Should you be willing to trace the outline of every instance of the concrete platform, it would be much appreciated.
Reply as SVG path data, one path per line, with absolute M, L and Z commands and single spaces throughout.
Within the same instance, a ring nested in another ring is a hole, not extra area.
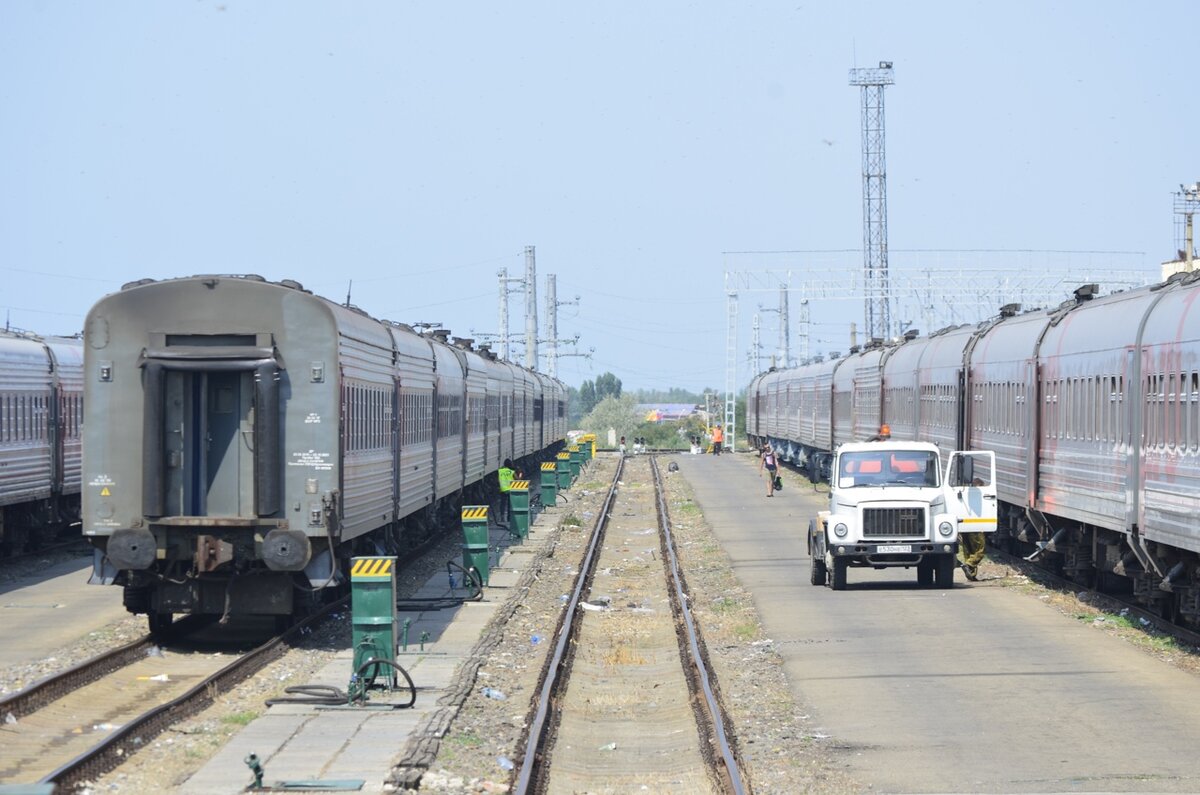
M 54 564 L 39 571 L 36 576 L 24 577 L 0 586 L 0 667 L 8 668 L 33 662 L 42 658 L 47 650 L 71 645 L 88 634 L 128 615 L 122 603 L 122 588 L 88 585 L 92 562 L 91 555 Z
M 283 781 L 363 779 L 362 793 L 383 793 L 385 782 L 397 765 L 419 766 L 423 759 L 432 757 L 430 738 L 439 738 L 456 714 L 455 695 L 470 685 L 479 663 L 472 655 L 485 629 L 553 533 L 561 507 L 540 512 L 523 543 L 498 526 L 489 527 L 489 541 L 495 552 L 490 560 L 492 572 L 483 600 L 441 609 L 417 609 L 399 613 L 399 622 L 409 619 L 407 648 L 399 652 L 398 660 L 417 685 L 416 703 L 408 709 L 378 709 L 383 705 L 408 702 L 409 694 L 405 688 L 394 694 L 373 690 L 368 708 L 337 708 L 303 704 L 280 704 L 269 707 L 265 715 L 241 731 L 178 790 L 193 795 L 241 794 L 253 777 L 243 760 L 251 753 L 258 755 L 265 770 L 264 784 L 269 787 Z M 346 688 L 354 654 L 346 648 L 308 684 Z M 413 599 L 450 599 L 464 595 L 463 589 L 451 590 L 444 569 L 428 579 Z

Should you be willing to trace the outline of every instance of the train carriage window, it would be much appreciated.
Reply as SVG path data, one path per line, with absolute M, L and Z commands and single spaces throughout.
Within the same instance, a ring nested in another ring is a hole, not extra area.
M 1084 388 L 1081 398 L 1084 411 L 1084 415 L 1082 427 L 1082 438 L 1089 441 L 1095 438 L 1095 429 L 1094 395 L 1096 391 L 1094 377 L 1089 376 L 1083 380 Z
M 1188 419 L 1188 449 L 1191 454 L 1200 451 L 1200 373 L 1193 372 L 1188 379 L 1188 403 L 1187 407 Z
M 1079 416 L 1079 378 L 1067 378 L 1067 398 L 1066 402 L 1067 410 L 1062 413 L 1063 436 L 1067 438 L 1075 438 L 1075 426 Z
M 1170 381 L 1166 390 L 1166 400 L 1168 400 L 1168 423 L 1166 423 L 1166 443 L 1171 450 L 1176 450 L 1180 447 L 1180 443 L 1183 439 L 1182 429 L 1182 419 L 1180 391 L 1183 380 L 1179 373 L 1171 372 Z
M 1155 446 L 1157 432 L 1157 414 L 1155 410 L 1157 387 L 1157 375 L 1148 375 L 1144 383 L 1144 409 L 1143 446 L 1149 449 Z
M 1005 408 L 1005 419 L 1004 421 L 1007 435 L 1015 435 L 1019 414 L 1017 410 L 1016 401 L 1017 385 L 1012 382 L 1005 383 L 1005 396 L 1004 400 Z
M 1165 443 L 1165 408 L 1164 403 L 1165 379 L 1164 375 L 1156 375 L 1153 400 L 1155 411 L 1155 433 L 1154 440 L 1156 449 L 1161 449 Z
M 1043 386 L 1044 393 L 1043 400 L 1042 423 L 1044 438 L 1054 438 L 1056 432 L 1056 428 L 1054 422 L 1055 419 L 1053 411 L 1055 396 L 1055 382 L 1051 381 L 1046 381 Z

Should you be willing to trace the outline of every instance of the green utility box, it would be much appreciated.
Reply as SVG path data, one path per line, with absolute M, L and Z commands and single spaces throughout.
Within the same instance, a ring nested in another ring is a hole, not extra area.
M 356 557 L 351 560 L 352 638 L 354 652 L 352 672 L 356 673 L 372 660 L 384 659 L 395 664 L 398 644 L 395 571 L 396 557 Z M 396 670 L 390 665 L 368 666 L 361 676 L 365 687 L 383 674 L 393 688 L 396 683 Z
M 556 470 L 558 481 L 557 485 L 559 490 L 564 491 L 568 489 L 571 484 L 570 452 L 559 452 L 556 457 Z
M 579 445 L 568 447 L 569 460 L 572 482 L 578 479 L 583 463 L 583 455 Z
M 581 449 L 584 455 L 584 462 L 590 462 L 595 456 L 595 434 L 585 434 L 580 438 L 581 445 Z
M 487 585 L 489 576 L 489 551 L 488 506 L 463 506 L 461 516 L 464 536 L 463 555 L 463 566 L 468 570 L 475 568 L 483 585 Z
M 542 462 L 541 467 L 541 500 L 543 508 L 553 507 L 556 505 L 557 493 L 557 483 L 556 462 Z
M 529 494 L 530 480 L 513 480 L 508 494 L 510 502 L 510 513 L 512 517 L 513 530 L 516 536 L 522 539 L 527 538 L 530 524 L 530 505 Z

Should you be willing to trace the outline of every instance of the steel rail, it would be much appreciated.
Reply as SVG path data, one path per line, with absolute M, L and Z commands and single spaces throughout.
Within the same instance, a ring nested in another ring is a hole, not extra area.
M 149 635 L 84 661 L 62 671 L 51 675 L 10 696 L 0 700 L 0 715 L 10 713 L 18 719 L 37 711 L 67 694 L 98 680 L 145 657 L 149 649 L 156 645 Z
M 703 701 L 720 756 L 727 791 L 740 795 L 744 795 L 746 790 L 739 764 L 726 732 L 723 712 L 712 686 L 694 619 L 689 606 L 690 598 L 684 586 L 671 529 L 670 517 L 660 473 L 655 456 L 651 456 L 650 463 L 655 487 L 659 523 L 675 596 L 674 603 L 683 621 L 690 651 L 687 661 L 694 669 L 694 680 L 699 683 L 704 697 Z
M 138 749 L 149 745 L 148 741 L 170 726 L 197 713 L 212 703 L 216 696 L 244 680 L 285 653 L 287 642 L 345 605 L 349 597 L 343 597 L 230 663 L 173 700 L 155 707 L 116 730 L 99 744 L 47 775 L 39 783 L 56 785 L 64 791 L 70 791 L 82 782 L 96 779 L 121 764 Z
M 578 609 L 582 594 L 593 578 L 598 549 L 608 523 L 624 465 L 624 458 L 619 458 L 612 482 L 594 524 L 590 542 L 574 588 L 568 601 L 553 653 L 547 664 L 547 672 L 540 688 L 537 710 L 528 730 L 526 745 L 515 789 L 515 793 L 528 794 L 535 775 L 540 772 L 542 745 L 549 727 L 548 717 L 561 680 L 569 664 L 568 649 L 582 619 L 582 611 Z
M 147 635 L 139 639 L 81 662 L 62 671 L 55 673 L 0 701 L 0 714 L 10 713 L 17 719 L 33 713 L 76 690 L 92 683 L 143 658 L 149 650 L 158 644 L 152 635 Z M 170 631 L 171 637 L 192 631 L 203 623 L 192 616 L 185 616 L 175 623 Z

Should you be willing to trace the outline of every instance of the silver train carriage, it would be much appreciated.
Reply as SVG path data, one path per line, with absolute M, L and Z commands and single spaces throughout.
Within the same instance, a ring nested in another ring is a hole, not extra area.
M 79 519 L 81 444 L 80 435 L 83 405 L 83 349 L 82 340 L 0 330 L 0 549 L 5 554 L 18 553 L 50 539 L 66 525 Z
M 996 451 L 996 481 L 1001 507 L 997 543 L 1036 543 L 1048 561 L 1079 581 L 1130 589 L 1145 603 L 1194 625 L 1200 624 L 1200 272 L 1144 288 L 1099 297 L 1093 284 L 1077 290 L 1075 298 L 1054 309 L 1023 312 L 1008 306 L 994 319 L 798 367 L 757 375 L 748 388 L 746 428 L 752 444 L 773 443 L 782 457 L 820 477 L 836 444 L 866 439 L 886 422 L 894 438 L 934 441 L 945 454 L 956 448 Z
M 152 628 L 166 626 L 174 613 L 289 615 L 316 591 L 345 578 L 348 555 L 363 551 L 399 554 L 456 517 L 461 500 L 487 501 L 496 487 L 493 474 L 507 457 L 533 465 L 566 438 L 565 387 L 558 381 L 472 349 L 469 341 L 446 342 L 445 332 L 427 336 L 313 295 L 294 282 L 270 283 L 260 277 L 216 275 L 132 283 L 98 301 L 86 322 L 83 533 L 96 549 L 91 582 L 124 585 L 127 609 L 149 615 Z

